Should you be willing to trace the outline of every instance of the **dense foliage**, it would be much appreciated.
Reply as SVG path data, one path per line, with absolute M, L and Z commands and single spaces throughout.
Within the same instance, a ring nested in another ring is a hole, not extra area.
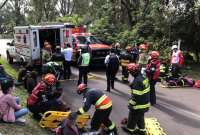
M 192 51 L 196 54 L 198 60 L 198 54 L 200 51 L 200 1 L 198 0 L 41 0 L 3 0 L 0 4 L 1 9 L 0 16 L 0 33 L 6 33 L 11 31 L 13 26 L 17 25 L 38 24 L 42 22 L 70 22 L 77 25 L 86 25 L 89 31 L 96 34 L 99 37 L 110 42 L 120 42 L 124 47 L 125 45 L 148 41 L 153 49 L 166 50 L 166 46 L 170 46 L 179 39 L 181 40 L 181 49 Z

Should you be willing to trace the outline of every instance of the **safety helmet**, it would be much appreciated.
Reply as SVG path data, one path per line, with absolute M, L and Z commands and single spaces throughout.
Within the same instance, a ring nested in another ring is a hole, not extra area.
M 82 83 L 78 85 L 77 89 L 77 93 L 80 94 L 84 92 L 87 87 L 87 85 L 83 83 Z
M 148 49 L 148 45 L 146 44 L 141 44 L 139 47 L 139 49 L 143 50 L 147 50 Z
M 132 46 L 128 46 L 124 49 L 128 52 L 130 52 L 132 48 L 130 47 Z
M 56 81 L 56 79 L 55 75 L 54 75 L 50 73 L 49 73 L 45 75 L 43 80 L 49 85 L 53 85 Z
M 195 83 L 195 87 L 200 88 L 200 80 L 197 80 Z
M 135 72 L 139 70 L 139 64 L 134 63 L 130 63 L 129 65 L 128 63 L 128 71 L 131 72 Z
M 177 45 L 173 45 L 172 48 L 172 50 L 177 49 L 178 49 L 178 46 Z
M 152 51 L 150 54 L 151 58 L 154 59 L 158 59 L 160 54 L 159 53 L 158 51 Z
M 115 47 L 120 47 L 120 44 L 117 42 L 115 45 Z

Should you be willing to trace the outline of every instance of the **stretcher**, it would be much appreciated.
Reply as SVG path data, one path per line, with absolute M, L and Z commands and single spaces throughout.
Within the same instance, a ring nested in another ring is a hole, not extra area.
M 51 111 L 50 111 L 46 112 L 45 112 L 42 118 L 39 123 L 40 126 L 44 128 L 57 128 L 62 121 L 68 117 L 71 112 L 70 111 L 68 112 Z M 90 119 L 90 115 L 86 114 L 82 114 L 84 115 L 78 115 L 76 121 L 78 128 L 81 129 L 85 127 L 87 123 L 91 118 Z
M 145 118 L 145 127 L 147 134 L 148 135 L 166 135 L 160 125 L 156 118 Z M 125 117 L 121 122 L 122 125 L 126 125 L 128 121 L 127 117 L 126 119 Z

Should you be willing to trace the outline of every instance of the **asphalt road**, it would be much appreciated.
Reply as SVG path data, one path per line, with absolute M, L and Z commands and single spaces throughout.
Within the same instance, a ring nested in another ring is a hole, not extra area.
M 162 88 L 158 82 L 157 87 L 157 105 L 151 108 L 147 114 L 146 112 L 146 117 L 156 117 L 164 131 L 168 135 L 200 135 L 200 90 L 192 88 L 174 88 L 176 89 Z M 116 82 L 115 86 L 116 90 L 113 90 L 109 93 L 105 91 L 105 93 L 111 97 L 113 102 L 113 108 L 111 118 L 117 125 L 119 129 L 120 135 L 127 135 L 122 131 L 120 129 L 120 123 L 121 119 L 128 116 L 128 111 L 127 104 L 129 96 L 128 90 L 130 89 L 127 85 L 120 82 Z M 64 90 L 64 99 L 67 103 L 72 109 L 72 111 L 76 111 L 82 104 L 82 96 L 76 94 L 77 76 L 78 72 L 76 68 L 72 68 L 73 70 L 73 80 L 69 80 L 62 83 Z M 103 90 L 106 88 L 105 72 L 101 69 L 93 68 L 91 71 L 94 77 L 88 81 L 89 87 L 96 88 Z M 6 40 L 0 40 L 0 54 L 4 54 Z M 89 113 L 92 114 L 93 112 L 93 107 Z M 120 72 L 118 76 L 120 79 Z

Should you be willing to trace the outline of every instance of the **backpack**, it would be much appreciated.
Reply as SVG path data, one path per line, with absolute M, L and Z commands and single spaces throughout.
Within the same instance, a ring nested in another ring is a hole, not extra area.
M 111 69 L 118 69 L 119 67 L 119 60 L 116 54 L 111 54 L 109 55 L 110 57 L 109 56 L 108 68 Z
M 27 102 L 28 106 L 30 106 L 34 105 L 38 102 L 39 96 L 38 98 L 38 93 L 44 91 L 46 86 L 45 85 L 43 82 L 40 82 L 33 90 L 31 95 L 27 98 Z

